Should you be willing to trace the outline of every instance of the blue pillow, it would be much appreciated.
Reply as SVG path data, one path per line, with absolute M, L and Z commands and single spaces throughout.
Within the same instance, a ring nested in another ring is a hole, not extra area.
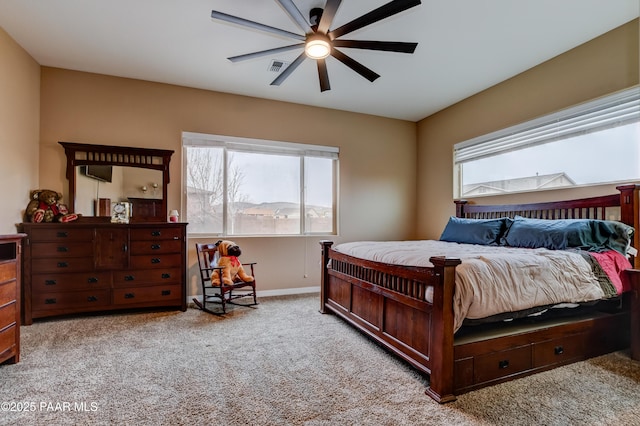
M 588 219 L 564 219 L 560 220 L 532 219 L 516 216 L 501 239 L 500 243 L 508 246 L 530 248 L 545 248 L 555 250 L 562 250 L 570 248 L 577 248 L 590 251 L 603 251 L 609 249 L 617 250 L 625 255 L 634 229 L 620 222 Z
M 455 242 L 460 243 L 487 245 L 496 245 L 506 226 L 505 224 L 506 218 L 488 219 L 468 219 L 455 217 L 451 216 L 440 238 L 441 241 Z

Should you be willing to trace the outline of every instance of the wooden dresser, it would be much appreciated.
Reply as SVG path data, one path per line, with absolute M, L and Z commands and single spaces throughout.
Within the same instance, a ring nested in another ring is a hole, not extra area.
M 186 223 L 133 223 L 129 224 L 85 223 L 80 221 L 69 223 L 26 223 L 21 226 L 26 236 L 24 248 L 23 303 L 23 323 L 29 325 L 36 318 L 68 314 L 131 308 L 170 307 L 186 311 Z
M 20 289 L 22 240 L 25 235 L 19 234 L 0 236 L 0 363 L 18 363 L 20 354 Z

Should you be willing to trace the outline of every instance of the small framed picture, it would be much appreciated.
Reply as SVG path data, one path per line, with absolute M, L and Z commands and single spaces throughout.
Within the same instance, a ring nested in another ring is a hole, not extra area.
M 111 205 L 111 223 L 121 223 L 128 224 L 130 216 L 131 211 L 131 207 L 129 202 L 113 202 Z

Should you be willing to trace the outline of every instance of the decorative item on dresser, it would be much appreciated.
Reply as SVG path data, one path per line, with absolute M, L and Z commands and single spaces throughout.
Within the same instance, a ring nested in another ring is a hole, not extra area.
M 119 224 L 78 222 L 71 224 L 23 224 L 22 228 L 27 235 L 24 252 L 24 308 L 23 312 L 24 324 L 29 325 L 36 318 L 75 313 L 132 308 L 157 307 L 174 307 L 186 311 L 186 223 Z
M 23 234 L 14 234 L 12 235 L 0 235 L 0 363 L 18 363 L 20 354 L 20 305 L 21 269 L 21 255 Z

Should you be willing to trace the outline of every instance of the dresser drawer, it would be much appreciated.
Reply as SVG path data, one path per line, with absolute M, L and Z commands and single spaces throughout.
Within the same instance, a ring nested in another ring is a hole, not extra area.
M 17 263 L 14 261 L 9 261 L 5 262 L 0 262 L 0 282 L 15 278 L 17 270 Z
M 93 270 L 94 264 L 93 257 L 78 257 L 76 258 L 33 258 L 31 262 L 32 264 L 32 270 L 43 273 L 48 272 L 58 272 L 62 273 L 69 272 Z
M 35 258 L 48 257 L 62 258 L 71 257 L 85 257 L 93 254 L 93 242 L 91 241 L 86 242 L 68 241 L 61 241 L 59 242 L 47 242 L 33 243 L 31 247 L 31 256 Z
M 109 288 L 111 276 L 109 272 L 83 272 L 81 273 L 71 273 L 59 274 L 55 273 L 43 274 L 34 274 L 32 278 L 32 291 L 37 292 L 51 293 L 53 292 L 75 290 L 85 290 L 101 288 Z
M 17 339 L 16 330 L 16 326 L 12 325 L 4 329 L 0 329 L 0 356 L 6 360 L 15 350 L 16 346 Z M 12 351 L 9 354 L 8 351 Z
M 183 260 L 183 256 L 179 253 L 174 254 L 143 255 L 131 256 L 130 263 L 132 269 L 159 268 L 163 269 L 181 267 Z
M 64 227 L 60 226 L 49 228 L 34 228 L 32 233 L 30 233 L 29 238 L 31 242 L 52 241 L 87 241 L 91 242 L 93 239 L 93 228 L 75 228 L 73 224 L 70 225 Z
M 114 304 L 130 304 L 150 302 L 159 302 L 166 301 L 167 304 L 174 303 L 181 303 L 181 286 L 177 284 L 171 284 L 173 285 L 154 286 L 127 288 L 119 288 L 113 290 L 113 298 Z
M 142 241 L 159 240 L 182 240 L 182 229 L 177 227 L 172 227 L 166 228 L 162 227 L 152 228 L 137 228 L 131 229 L 130 233 L 131 237 L 131 241 L 144 240 Z
M 129 270 L 125 271 L 114 271 L 113 276 L 113 285 L 119 287 L 130 287 L 142 284 L 156 284 L 179 283 L 182 281 L 181 270 L 180 268 L 162 268 L 158 269 Z
M 17 287 L 15 279 L 7 282 L 0 284 L 0 306 L 2 306 L 13 301 L 17 300 Z
M 534 367 L 550 365 L 563 362 L 580 357 L 584 354 L 583 346 L 585 336 L 582 334 L 578 334 L 540 343 L 533 344 L 533 363 Z
M 475 357 L 474 364 L 474 383 L 482 383 L 517 373 L 531 368 L 532 364 L 531 355 L 531 349 L 530 344 L 516 348 Z
M 154 254 L 163 253 L 180 253 L 182 249 L 182 240 L 162 240 L 156 241 L 150 240 L 152 241 L 131 241 L 131 254 L 134 255 Z
M 6 327 L 15 323 L 16 321 L 16 311 L 17 307 L 15 301 L 14 302 L 4 306 L 0 308 L 0 330 Z
M 85 309 L 97 306 L 105 306 L 110 304 L 110 291 L 107 289 L 98 289 L 94 291 L 77 291 L 53 293 L 48 293 L 32 294 L 32 307 L 33 311 L 59 310 L 72 308 L 75 311 L 81 312 Z

